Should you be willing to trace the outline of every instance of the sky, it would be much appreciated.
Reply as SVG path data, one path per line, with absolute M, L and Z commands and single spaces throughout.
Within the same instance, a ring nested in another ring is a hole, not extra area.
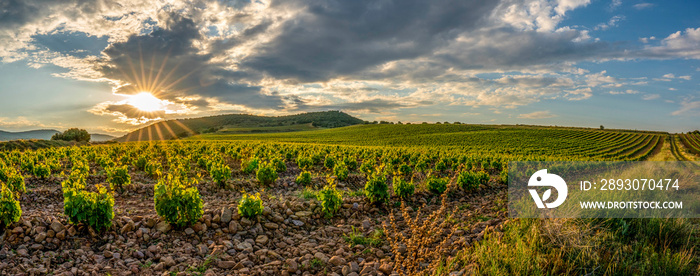
M 0 11 L 0 129 L 14 131 L 44 128 L 63 130 L 72 127 L 118 136 L 160 120 L 238 113 L 274 116 L 338 109 L 368 121 L 380 120 L 410 122 L 455 122 L 489 124 L 526 124 L 617 128 L 687 132 L 700 127 L 700 1 L 562 0 L 435 0 L 283 0 L 120 1 L 104 0 L 1 0 Z

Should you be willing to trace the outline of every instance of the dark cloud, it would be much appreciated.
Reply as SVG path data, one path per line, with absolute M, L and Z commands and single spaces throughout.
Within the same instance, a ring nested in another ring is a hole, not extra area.
M 164 118 L 165 114 L 165 111 L 155 111 L 149 112 L 140 110 L 133 106 L 128 104 L 113 104 L 105 107 L 103 111 L 111 113 L 115 112 L 123 114 L 126 118 L 137 118 L 135 119 L 145 118 L 151 120 L 153 119 Z
M 434 103 L 427 101 L 422 101 L 417 103 L 405 104 L 383 99 L 377 99 L 379 98 L 357 102 L 349 102 L 327 105 L 299 105 L 305 109 L 318 110 L 330 110 L 353 111 L 360 111 L 370 113 L 381 113 L 393 109 L 405 107 L 411 107 L 419 105 L 430 105 Z
M 291 78 L 306 82 L 326 80 L 337 76 L 355 73 L 366 68 L 381 64 L 388 61 L 415 58 L 431 52 L 436 48 L 443 45 L 465 30 L 473 29 L 483 18 L 487 17 L 498 1 L 455 0 L 425 1 L 421 0 L 359 1 L 320 1 L 284 1 L 272 3 L 273 7 L 283 9 L 289 6 L 307 6 L 302 13 L 283 24 L 280 34 L 242 62 L 242 66 L 265 72 L 271 76 L 284 79 Z
M 192 19 L 175 14 L 170 14 L 165 20 L 165 27 L 144 35 L 136 35 L 129 37 L 127 41 L 110 45 L 104 52 L 108 58 L 98 70 L 108 78 L 130 83 L 120 87 L 117 92 L 127 94 L 134 94 L 143 91 L 154 92 L 159 98 L 175 101 L 177 97 L 197 95 L 205 97 L 212 97 L 226 103 L 237 104 L 253 108 L 276 108 L 282 106 L 282 98 L 276 95 L 268 95 L 262 94 L 261 87 L 239 81 L 250 75 L 246 72 L 229 70 L 225 68 L 226 64 L 213 61 L 214 54 L 201 54 L 193 43 L 203 38 Z M 204 104 L 206 101 L 199 101 L 198 104 Z
M 88 55 L 97 55 L 109 45 L 106 37 L 100 37 L 90 36 L 82 32 L 57 32 L 59 33 L 47 34 L 39 34 L 32 36 L 33 41 L 35 45 L 45 47 L 49 50 L 58 53 L 71 55 L 82 58 Z

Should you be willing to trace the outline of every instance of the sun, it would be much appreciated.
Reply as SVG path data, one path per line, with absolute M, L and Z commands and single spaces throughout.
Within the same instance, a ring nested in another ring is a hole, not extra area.
M 146 92 L 142 92 L 135 95 L 129 96 L 127 103 L 142 111 L 151 112 L 163 110 L 165 106 L 163 101 L 157 98 L 150 93 Z

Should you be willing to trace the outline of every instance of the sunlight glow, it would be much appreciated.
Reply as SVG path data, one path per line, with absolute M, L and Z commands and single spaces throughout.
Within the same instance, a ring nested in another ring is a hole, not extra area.
M 127 103 L 142 111 L 151 112 L 155 111 L 164 110 L 166 104 L 161 100 L 157 98 L 151 94 L 147 92 L 142 92 L 140 93 L 129 97 Z

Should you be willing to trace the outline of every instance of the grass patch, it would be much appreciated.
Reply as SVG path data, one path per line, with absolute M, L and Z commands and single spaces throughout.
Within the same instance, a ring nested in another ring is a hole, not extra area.
M 361 232 L 353 226 L 351 233 L 347 235 L 343 234 L 343 238 L 349 245 L 354 246 L 360 244 L 366 246 L 370 246 L 377 247 L 381 245 L 383 241 L 384 233 L 384 229 L 376 229 L 367 237 Z

